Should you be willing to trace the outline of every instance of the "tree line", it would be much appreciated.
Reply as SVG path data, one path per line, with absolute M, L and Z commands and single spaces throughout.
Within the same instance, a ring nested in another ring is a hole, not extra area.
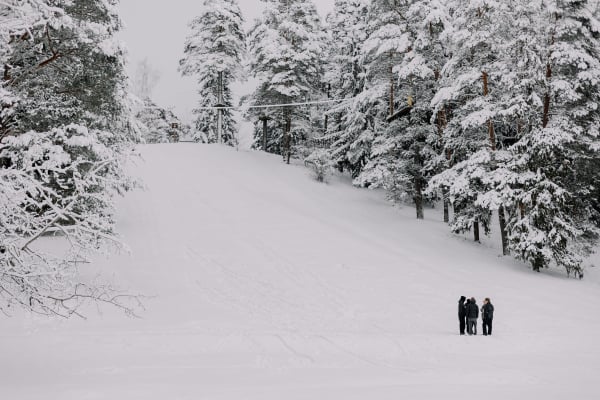
M 242 102 L 254 106 L 330 100 L 339 101 L 328 105 L 248 108 L 244 116 L 254 123 L 254 148 L 289 157 L 325 160 L 351 175 L 358 186 L 385 189 L 393 202 L 413 202 L 417 218 L 424 218 L 426 205 L 439 201 L 444 206 L 444 219 L 454 233 L 472 232 L 475 241 L 498 225 L 504 252 L 528 263 L 536 272 L 555 264 L 565 269 L 568 274 L 583 277 L 583 261 L 598 244 L 600 220 L 599 144 L 600 102 L 600 10 L 597 0 L 336 0 L 334 10 L 322 22 L 311 0 L 262 0 L 265 9 L 247 33 L 243 29 L 243 18 L 236 0 L 205 1 L 201 14 L 193 21 L 180 67 L 182 74 L 198 78 L 200 98 L 196 124 L 197 137 L 215 138 L 215 116 L 216 76 L 223 76 L 224 106 L 232 107 L 231 83 L 250 75 L 258 82 L 257 89 Z M 226 141 L 235 137 L 236 126 L 229 108 L 223 112 Z

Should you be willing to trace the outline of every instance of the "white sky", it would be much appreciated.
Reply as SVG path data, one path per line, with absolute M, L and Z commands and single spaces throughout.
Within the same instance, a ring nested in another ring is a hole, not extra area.
M 179 60 L 183 55 L 183 45 L 188 32 L 187 24 L 196 16 L 203 0 L 121 0 L 120 9 L 125 28 L 120 36 L 128 50 L 129 69 L 132 74 L 138 62 L 147 57 L 151 66 L 161 72 L 161 77 L 153 93 L 153 99 L 161 106 L 173 109 L 175 113 L 187 121 L 191 120 L 191 111 L 194 107 L 197 100 L 195 80 L 187 78 L 182 78 L 177 70 Z M 238 0 L 248 27 L 255 18 L 260 15 L 262 4 L 259 0 Z M 322 16 L 333 9 L 334 0 L 315 0 L 317 7 Z

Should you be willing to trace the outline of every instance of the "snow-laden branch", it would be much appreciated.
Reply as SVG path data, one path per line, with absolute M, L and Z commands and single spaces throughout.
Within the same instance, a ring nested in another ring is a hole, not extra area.
M 11 160 L 12 166 L 0 169 L 0 297 L 6 304 L 0 304 L 2 311 L 7 314 L 10 305 L 18 305 L 36 313 L 67 317 L 80 314 L 78 308 L 87 300 L 111 304 L 134 316 L 140 300 L 135 296 L 119 294 L 108 284 L 82 282 L 78 275 L 78 266 L 89 261 L 88 257 L 109 245 L 122 249 L 123 245 L 113 231 L 113 195 L 115 191 L 125 191 L 135 185 L 123 171 L 121 156 L 99 140 L 98 133 L 77 125 L 71 125 L 44 133 L 33 132 L 5 139 L 0 149 L 0 156 Z

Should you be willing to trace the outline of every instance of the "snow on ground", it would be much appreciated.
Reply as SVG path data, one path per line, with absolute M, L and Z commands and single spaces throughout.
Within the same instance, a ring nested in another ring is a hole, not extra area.
M 596 399 L 600 392 L 600 270 L 590 267 L 583 282 L 554 273 L 537 274 L 509 258 L 498 257 L 497 245 L 477 245 L 449 234 L 436 211 L 429 210 L 426 221 L 416 221 L 413 208 L 393 209 L 380 193 L 352 188 L 343 178 L 335 178 L 327 185 L 314 182 L 303 167 L 284 165 L 277 156 L 195 144 L 142 146 L 144 161 L 133 169 L 146 181 L 147 191 L 133 193 L 119 202 L 119 228 L 132 253 L 99 260 L 94 266 L 130 291 L 150 296 L 140 319 L 128 318 L 111 309 L 87 310 L 88 320 L 55 321 L 24 315 L 0 319 L 0 398 L 13 400 L 94 399 L 128 400 L 231 399 L 412 399 Z M 458 336 L 457 301 L 460 295 L 491 298 L 496 308 L 493 336 Z

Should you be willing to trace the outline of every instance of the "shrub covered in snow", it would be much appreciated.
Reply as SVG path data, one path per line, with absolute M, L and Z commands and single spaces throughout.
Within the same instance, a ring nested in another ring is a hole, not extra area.
M 327 150 L 321 149 L 317 149 L 310 154 L 304 161 L 305 165 L 311 169 L 314 177 L 317 181 L 321 182 L 325 182 L 327 178 L 330 174 L 333 166 L 333 162 L 330 154 Z

